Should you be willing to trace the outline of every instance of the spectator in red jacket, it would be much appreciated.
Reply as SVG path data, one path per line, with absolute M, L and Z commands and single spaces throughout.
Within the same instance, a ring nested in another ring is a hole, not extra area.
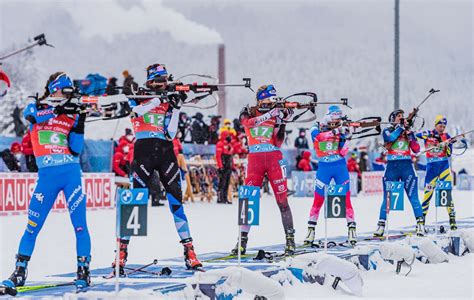
M 174 138 L 172 142 L 173 142 L 173 149 L 176 157 L 180 156 L 179 155 L 179 154 L 183 154 L 183 147 L 181 142 L 179 138 Z
M 38 171 L 38 167 L 37 167 L 35 158 L 34 154 L 31 140 L 30 131 L 27 131 L 25 135 L 23 136 L 21 145 L 22 147 L 22 151 L 24 155 L 26 161 L 26 165 L 28 172 L 36 172 Z
M 348 171 L 351 172 L 357 173 L 357 187 L 358 191 L 360 191 L 362 186 L 361 183 L 361 172 L 360 165 L 359 165 L 357 153 L 353 152 L 347 162 Z
M 310 171 L 312 171 L 311 158 L 311 152 L 309 151 L 303 151 L 302 153 L 302 157 L 298 163 L 298 167 L 297 165 L 298 170 L 305 171 L 305 172 Z
M 127 177 L 130 169 L 130 165 L 127 156 L 130 147 L 128 142 L 126 141 L 122 141 L 116 149 L 113 158 L 113 169 L 114 173 L 118 176 L 125 177 Z
M 374 160 L 373 166 L 373 170 L 376 171 L 384 171 L 386 167 L 387 161 L 386 155 L 385 153 L 381 153 L 381 155 Z
M 5 154 L 7 155 L 1 155 L 4 157 L 2 157 L 4 161 L 7 165 L 11 172 L 12 171 L 23 172 L 27 172 L 26 160 L 22 152 L 22 148 L 21 144 L 17 142 L 13 142 L 10 147 L 9 151 L 7 150 L 3 151 L 9 152 Z
M 129 151 L 126 155 L 126 159 L 130 166 L 131 166 L 132 162 L 133 162 L 134 148 L 134 143 L 127 144 L 129 145 Z
M 240 158 L 244 158 L 248 153 L 248 151 L 245 145 L 245 133 L 240 133 L 236 136 L 232 136 L 232 141 L 233 153 L 238 155 Z
M 232 146 L 232 134 L 228 131 L 222 131 L 219 140 L 216 145 L 216 158 L 219 178 L 218 191 L 218 198 L 217 203 L 229 204 L 232 203 L 228 201 L 228 192 L 233 165 L 233 158 L 234 150 Z
M 126 128 L 125 131 L 125 135 L 121 136 L 118 141 L 118 145 L 119 144 L 124 141 L 127 141 L 129 143 L 133 143 L 135 139 L 135 137 L 131 129 L 130 128 Z
M 357 155 L 356 153 L 352 153 L 350 158 L 348 159 L 347 164 L 347 165 L 349 172 L 354 172 L 358 174 L 358 178 L 359 177 L 361 176 L 361 172 L 359 164 L 357 159 Z

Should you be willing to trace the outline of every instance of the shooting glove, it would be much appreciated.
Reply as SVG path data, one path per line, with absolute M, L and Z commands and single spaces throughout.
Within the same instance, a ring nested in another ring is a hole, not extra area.
M 85 123 L 86 117 L 86 112 L 84 111 L 79 114 L 78 122 L 75 128 L 75 132 L 80 134 L 84 134 Z
M 285 121 L 289 121 L 289 120 L 292 116 L 294 114 L 294 110 L 291 108 L 287 108 L 283 110 L 283 118 Z
M 280 119 L 283 118 L 283 113 L 280 108 L 275 108 L 273 109 L 269 112 L 269 113 L 271 117 L 279 117 Z
M 53 113 L 57 115 L 68 114 L 76 114 L 80 111 L 80 107 L 76 105 L 71 105 L 67 106 L 58 106 L 54 108 Z
M 170 94 L 172 95 L 168 95 L 168 102 L 171 107 L 175 109 L 180 109 L 182 104 L 182 95 L 174 94 Z M 186 94 L 185 96 L 187 97 Z
M 339 129 L 339 133 L 345 137 L 346 139 L 350 139 L 352 136 L 352 134 L 349 128 L 350 127 L 344 126 L 342 126 L 337 129 Z

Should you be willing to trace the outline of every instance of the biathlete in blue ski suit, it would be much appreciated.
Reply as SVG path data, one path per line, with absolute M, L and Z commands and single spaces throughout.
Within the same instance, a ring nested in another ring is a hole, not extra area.
M 342 118 L 342 110 L 336 105 L 330 106 L 321 123 L 316 123 L 311 129 L 311 135 L 317 157 L 319 162 L 317 170 L 313 204 L 310 213 L 308 223 L 308 232 L 304 242 L 307 244 L 313 244 L 315 237 L 315 230 L 320 210 L 324 203 L 325 199 L 325 188 L 329 186 L 333 178 L 336 184 L 345 186 L 346 196 L 346 217 L 348 229 L 348 240 L 353 246 L 356 242 L 356 225 L 354 217 L 354 211 L 351 203 L 350 194 L 350 178 L 345 157 L 348 152 L 349 148 L 350 131 L 348 127 L 341 126 Z
M 424 198 L 422 204 L 423 213 L 426 218 L 428 212 L 430 202 L 438 180 L 453 182 L 449 160 L 452 152 L 452 145 L 449 141 L 451 137 L 445 130 L 447 124 L 447 120 L 443 115 L 438 115 L 435 120 L 435 128 L 432 130 L 427 130 L 416 134 L 417 138 L 424 140 L 427 162 L 424 192 Z M 457 230 L 455 215 L 454 203 L 451 200 L 451 205 L 447 209 L 449 216 L 451 230 Z
M 63 72 L 57 72 L 50 76 L 47 82 L 45 95 L 35 103 L 31 103 L 24 109 L 24 118 L 29 121 L 33 149 L 38 167 L 38 181 L 29 205 L 27 226 L 19 245 L 15 270 L 9 279 L 2 282 L 3 290 L 0 286 L 0 293 L 16 294 L 16 286 L 24 286 L 27 275 L 27 266 L 35 246 L 36 239 L 59 193 L 63 190 L 76 238 L 76 245 L 78 269 L 77 273 L 76 286 L 81 287 L 90 285 L 89 267 L 91 247 L 91 242 L 86 220 L 86 198 L 82 188 L 79 157 L 84 145 L 84 131 L 85 113 L 78 114 L 77 108 L 67 108 L 63 106 L 68 100 L 62 92 L 64 88 L 72 88 L 73 84 L 69 77 Z
M 184 211 L 181 183 L 180 169 L 173 148 L 172 140 L 176 136 L 181 103 L 186 99 L 187 95 L 183 92 L 179 94 L 170 94 L 165 101 L 152 95 L 146 99 L 130 99 L 129 103 L 132 109 L 131 120 L 136 137 L 131 173 L 132 187 L 137 188 L 149 188 L 152 183 L 151 179 L 155 170 L 159 173 L 159 177 L 165 189 L 169 205 L 180 240 L 184 247 L 185 265 L 192 270 L 202 266 L 195 254 L 187 218 Z M 153 90 L 162 90 L 166 87 L 169 77 L 165 65 L 155 64 L 147 67 L 147 88 Z M 127 262 L 129 237 L 121 237 L 119 240 L 120 244 L 119 261 L 120 275 L 124 274 L 123 268 Z M 115 262 L 111 265 L 115 269 Z
M 380 237 L 384 235 L 385 227 L 385 222 L 387 218 L 386 181 L 400 181 L 404 182 L 404 188 L 411 204 L 417 221 L 417 235 L 424 235 L 424 219 L 422 209 L 418 195 L 418 178 L 414 168 L 411 156 L 411 152 L 417 153 L 420 151 L 420 147 L 413 132 L 409 131 L 406 120 L 404 118 L 404 110 L 396 110 L 389 115 L 389 121 L 393 125 L 383 130 L 384 145 L 387 151 L 387 165 L 383 179 L 383 199 L 380 211 L 378 226 L 374 236 Z

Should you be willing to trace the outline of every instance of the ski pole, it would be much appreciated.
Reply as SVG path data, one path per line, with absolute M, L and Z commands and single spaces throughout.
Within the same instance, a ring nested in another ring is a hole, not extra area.
M 146 268 L 150 266 L 155 265 L 159 262 L 158 261 L 157 259 L 154 259 L 153 262 L 150 263 L 142 266 L 139 268 L 135 269 L 127 267 L 124 266 L 124 270 L 125 269 L 131 270 L 132 271 L 128 273 L 127 276 L 133 274 L 137 272 L 139 272 Z
M 125 266 L 124 269 L 132 270 L 131 272 L 126 274 L 128 276 L 134 272 L 132 271 L 135 271 L 148 274 L 159 276 L 166 276 L 171 274 L 172 272 L 170 268 L 168 267 L 163 267 L 161 271 L 159 272 L 152 271 L 141 269 L 140 270 L 131 268 Z
M 53 284 L 35 285 L 31 286 L 21 286 L 16 288 L 17 292 L 21 293 L 23 292 L 27 292 L 44 289 L 49 288 L 65 286 L 74 285 L 75 283 L 76 282 L 72 281 L 70 282 L 69 282 Z
M 327 253 L 328 246 L 327 235 L 327 216 L 328 212 L 327 197 L 327 184 L 324 188 L 324 197 L 325 197 L 324 201 L 324 205 L 325 209 L 324 208 L 325 214 L 325 234 L 324 251 L 326 255 Z

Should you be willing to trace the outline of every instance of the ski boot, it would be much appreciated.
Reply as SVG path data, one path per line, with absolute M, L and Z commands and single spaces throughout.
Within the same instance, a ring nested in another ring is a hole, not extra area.
M 449 220 L 450 226 L 451 231 L 453 231 L 457 230 L 456 219 L 455 221 L 455 216 L 454 214 L 450 214 L 449 216 Z
M 241 235 L 241 241 L 240 254 L 242 255 L 246 253 L 247 244 L 248 240 L 248 233 L 244 232 L 242 232 Z M 236 245 L 231 251 L 231 255 L 235 255 L 236 257 L 238 254 L 239 249 L 238 241 Z
M 385 220 L 379 220 L 377 224 L 378 228 L 377 229 L 374 233 L 373 236 L 376 237 L 382 237 L 384 236 L 385 226 Z
M 181 241 L 182 245 L 183 243 L 184 249 L 185 264 L 188 270 L 189 269 L 197 269 L 203 266 L 202 265 L 202 264 L 198 259 L 195 252 L 194 253 L 194 248 L 192 242 L 192 238 L 188 238 Z
M 121 239 L 120 240 L 119 260 L 119 277 L 123 277 L 127 276 L 125 274 L 124 267 L 127 261 L 128 253 L 128 248 L 129 240 Z M 114 278 L 115 276 L 116 264 L 116 260 L 112 263 L 113 272 Z
M 417 217 L 417 224 L 416 231 L 416 235 L 421 237 L 425 236 L 425 222 L 423 217 L 419 217 L 418 219 Z
M 355 246 L 357 242 L 356 235 L 356 223 L 354 222 L 348 222 L 347 227 L 348 225 L 348 242 L 353 246 Z
M 16 287 L 24 286 L 27 276 L 27 267 L 30 257 L 17 254 L 17 260 L 15 264 L 15 269 L 9 278 L 0 283 L 0 295 L 8 295 L 15 296 L 17 293 Z
M 294 237 L 295 231 L 293 228 L 286 230 L 286 242 L 285 251 L 285 255 L 293 255 L 295 252 L 295 247 L 296 249 Z
M 77 263 L 78 265 L 76 278 L 75 283 L 76 289 L 80 290 L 84 289 L 90 286 L 91 281 L 90 280 L 90 271 L 89 267 L 90 263 L 90 256 L 78 256 L 77 259 Z
M 312 245 L 314 241 L 315 237 L 315 230 L 316 222 L 313 223 L 315 224 L 309 224 L 308 229 L 307 235 L 304 241 L 304 245 Z

